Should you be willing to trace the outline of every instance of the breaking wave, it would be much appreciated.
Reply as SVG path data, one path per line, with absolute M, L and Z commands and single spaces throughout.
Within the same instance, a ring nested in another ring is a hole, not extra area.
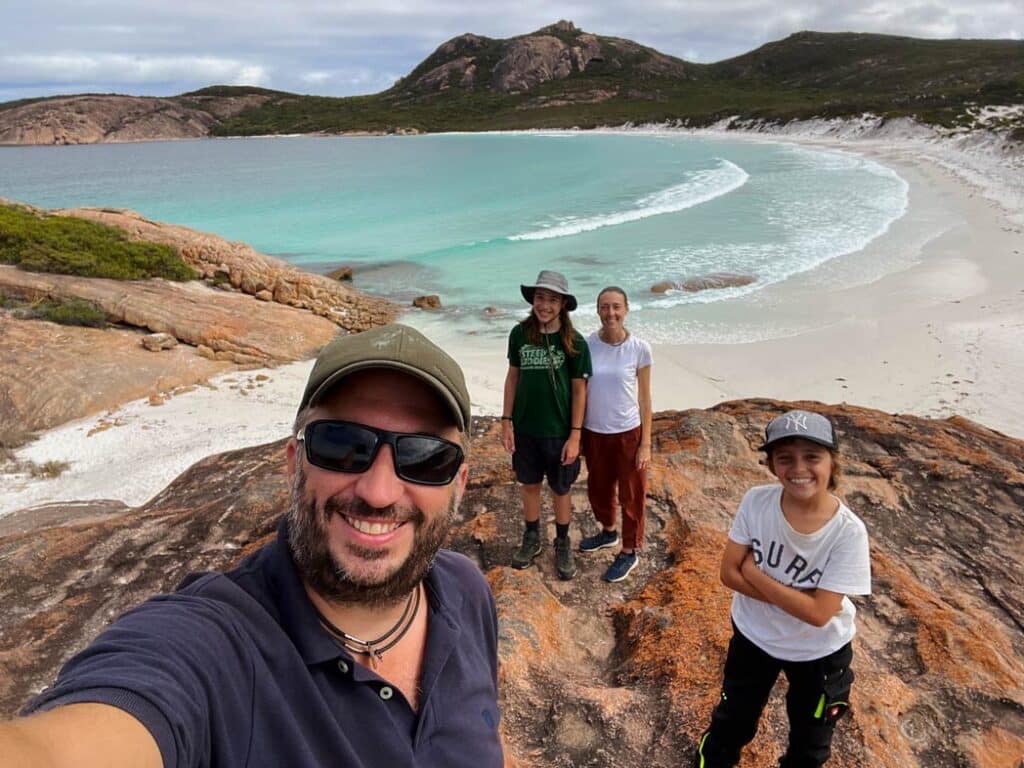
M 653 216 L 681 211 L 726 195 L 743 186 L 750 177 L 742 168 L 724 159 L 717 158 L 719 165 L 714 168 L 694 172 L 683 182 L 638 199 L 632 208 L 601 215 L 583 218 L 568 218 L 557 224 L 534 231 L 508 236 L 510 241 L 542 240 L 570 236 L 597 229 L 641 220 Z

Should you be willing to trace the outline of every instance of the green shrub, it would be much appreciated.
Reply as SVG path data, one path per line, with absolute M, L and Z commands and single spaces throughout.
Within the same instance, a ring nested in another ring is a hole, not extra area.
M 62 302 L 44 301 L 39 308 L 41 316 L 50 321 L 59 324 L 102 328 L 106 326 L 106 314 L 103 309 L 94 303 L 80 299 L 72 299 Z
M 37 435 L 31 432 L 12 425 L 4 426 L 0 425 L 0 464 L 12 462 L 15 460 L 15 450 L 35 439 Z
M 45 478 L 52 479 L 58 477 L 71 466 L 68 462 L 60 461 L 48 461 L 42 464 L 38 464 L 34 462 L 29 462 L 26 467 L 29 473 L 32 478 Z
M 32 302 L 5 296 L 0 292 L 0 308 L 11 309 L 13 316 L 20 319 L 35 320 L 44 319 L 58 324 L 102 328 L 108 323 L 105 311 L 98 305 L 87 300 L 75 298 L 60 300 L 43 299 Z M 3 446 L 3 435 L 0 435 L 0 446 Z
M 41 214 L 16 206 L 0 205 L 0 263 L 13 264 L 24 270 L 91 277 L 101 277 L 126 280 L 158 277 L 178 281 L 197 279 L 198 273 L 186 264 L 170 246 L 148 242 L 129 242 L 124 232 L 116 228 L 78 218 Z

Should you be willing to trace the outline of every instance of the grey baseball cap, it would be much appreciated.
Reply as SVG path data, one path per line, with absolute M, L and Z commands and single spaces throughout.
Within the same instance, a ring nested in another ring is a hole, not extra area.
M 765 429 L 765 442 L 758 450 L 766 450 L 772 445 L 782 440 L 790 438 L 801 438 L 824 446 L 834 450 L 838 447 L 834 426 L 830 419 L 820 414 L 802 410 L 791 410 L 772 420 Z
M 577 308 L 577 301 L 575 296 L 569 292 L 567 278 L 561 273 L 549 270 L 541 270 L 534 285 L 521 285 L 521 292 L 524 299 L 532 305 L 536 289 L 541 288 L 560 294 L 565 298 L 566 310 L 570 312 Z
M 300 412 L 309 405 L 315 405 L 345 377 L 358 371 L 381 368 L 400 371 L 416 377 L 431 387 L 448 406 L 460 432 L 464 432 L 471 420 L 470 401 L 462 369 L 456 361 L 419 331 L 401 324 L 390 324 L 356 334 L 339 337 L 321 350 L 310 374 L 299 408 Z

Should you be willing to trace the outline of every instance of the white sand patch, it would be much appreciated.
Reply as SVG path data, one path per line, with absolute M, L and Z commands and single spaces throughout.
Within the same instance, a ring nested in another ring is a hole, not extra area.
M 117 499 L 134 506 L 144 503 L 195 462 L 215 453 L 269 442 L 287 436 L 312 363 L 307 361 L 281 367 L 225 374 L 213 380 L 210 387 L 201 386 L 189 392 L 170 397 L 161 405 L 151 405 L 148 400 L 134 401 L 112 411 L 70 423 L 49 431 L 17 453 L 17 459 L 42 464 L 52 461 L 67 462 L 70 467 L 55 479 L 35 479 L 26 474 L 0 476 L 0 516 L 22 508 L 62 500 Z

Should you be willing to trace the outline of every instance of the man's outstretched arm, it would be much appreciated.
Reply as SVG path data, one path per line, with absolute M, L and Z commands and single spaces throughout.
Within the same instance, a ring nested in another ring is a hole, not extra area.
M 130 714 L 110 705 L 94 703 L 77 703 L 0 724 L 0 768 L 162 768 L 162 759 L 156 742 L 149 730 Z

